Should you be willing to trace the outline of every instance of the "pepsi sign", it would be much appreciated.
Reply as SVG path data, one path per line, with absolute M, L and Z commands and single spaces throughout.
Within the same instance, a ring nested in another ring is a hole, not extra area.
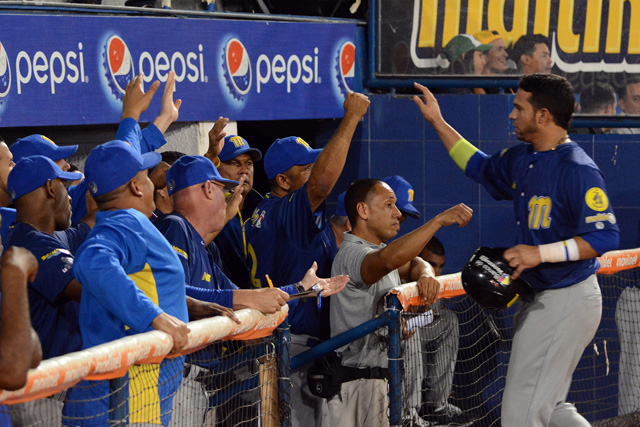
M 130 17 L 19 15 L 0 15 L 4 27 L 39 28 L 38 32 L 3 35 L 0 41 L 0 122 L 4 126 L 67 125 L 111 123 L 119 121 L 126 86 L 135 75 L 143 73 L 145 86 L 156 80 L 165 82 L 171 70 L 176 74 L 175 97 L 183 100 L 179 119 L 185 121 L 205 121 L 223 115 L 235 120 L 251 120 L 337 118 L 344 115 L 342 106 L 345 94 L 353 90 L 361 90 L 360 76 L 356 64 L 355 23 L 300 23 Z M 140 121 L 152 121 L 160 109 L 160 95 L 156 97 Z M 180 34 L 179 38 L 167 38 L 165 34 Z

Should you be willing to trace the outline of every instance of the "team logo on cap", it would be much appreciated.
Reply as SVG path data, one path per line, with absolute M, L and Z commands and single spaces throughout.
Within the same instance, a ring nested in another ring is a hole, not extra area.
M 341 93 L 346 96 L 346 94 L 353 91 L 352 88 L 354 82 L 355 72 L 355 45 L 351 42 L 345 42 L 340 48 L 336 60 L 336 76 Z
M 176 180 L 172 179 L 167 183 L 167 187 L 168 191 L 173 191 L 176 185 L 175 181 Z
M 239 101 L 244 100 L 251 87 L 252 81 L 252 71 L 249 57 L 245 47 L 238 39 L 234 38 L 226 43 L 222 60 L 223 71 L 227 86 L 232 96 Z
M 89 182 L 88 185 L 89 189 L 92 194 L 96 194 L 98 190 L 98 187 L 96 183 L 94 182 Z
M 107 41 L 103 53 L 105 74 L 108 84 L 113 94 L 118 100 L 122 100 L 127 85 L 135 76 L 134 66 L 132 57 L 128 47 L 121 37 L 113 35 Z
M 13 188 L 9 188 L 9 194 L 12 200 L 15 200 L 16 195 L 16 191 Z
M 0 106 L 6 101 L 6 97 L 10 91 L 11 83 L 11 69 L 9 61 L 4 45 L 0 42 Z

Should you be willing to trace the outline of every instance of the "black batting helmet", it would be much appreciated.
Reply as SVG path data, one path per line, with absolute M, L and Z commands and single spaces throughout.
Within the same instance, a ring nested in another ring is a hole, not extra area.
M 493 310 L 500 310 L 510 307 L 519 297 L 526 301 L 532 301 L 534 293 L 529 284 L 520 278 L 514 280 L 510 277 L 514 270 L 502 256 L 506 248 L 499 248 L 479 247 L 473 254 L 464 266 L 461 275 L 462 284 L 467 294 L 484 307 Z

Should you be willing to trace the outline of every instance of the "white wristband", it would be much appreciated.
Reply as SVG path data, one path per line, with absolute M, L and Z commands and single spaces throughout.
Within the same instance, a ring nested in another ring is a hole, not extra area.
M 578 245 L 574 238 L 566 240 L 538 246 L 541 260 L 541 262 L 557 263 L 558 262 L 575 261 L 580 259 Z

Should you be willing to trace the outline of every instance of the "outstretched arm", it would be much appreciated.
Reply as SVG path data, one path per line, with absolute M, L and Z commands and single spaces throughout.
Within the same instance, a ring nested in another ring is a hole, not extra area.
M 361 277 L 364 283 L 371 285 L 375 283 L 395 269 L 404 268 L 411 268 L 407 264 L 416 258 L 426 244 L 441 227 L 457 224 L 461 227 L 465 226 L 471 218 L 473 213 L 472 209 L 463 204 L 459 204 L 441 213 L 417 229 L 395 240 L 385 247 L 379 250 L 371 252 L 365 257 L 361 266 Z
M 365 116 L 370 103 L 367 97 L 358 93 L 348 93 L 344 102 L 345 114 L 338 129 L 317 159 L 311 172 L 307 187 L 307 191 L 311 207 L 314 212 L 331 192 L 343 169 L 352 138 L 358 123 Z
M 446 122 L 442 115 L 437 101 L 434 95 L 429 90 L 429 89 L 417 83 L 414 83 L 414 87 L 422 92 L 425 100 L 418 96 L 413 96 L 412 99 L 421 111 L 422 115 L 435 129 L 447 150 L 450 151 L 457 142 L 464 138 L 459 133 Z

